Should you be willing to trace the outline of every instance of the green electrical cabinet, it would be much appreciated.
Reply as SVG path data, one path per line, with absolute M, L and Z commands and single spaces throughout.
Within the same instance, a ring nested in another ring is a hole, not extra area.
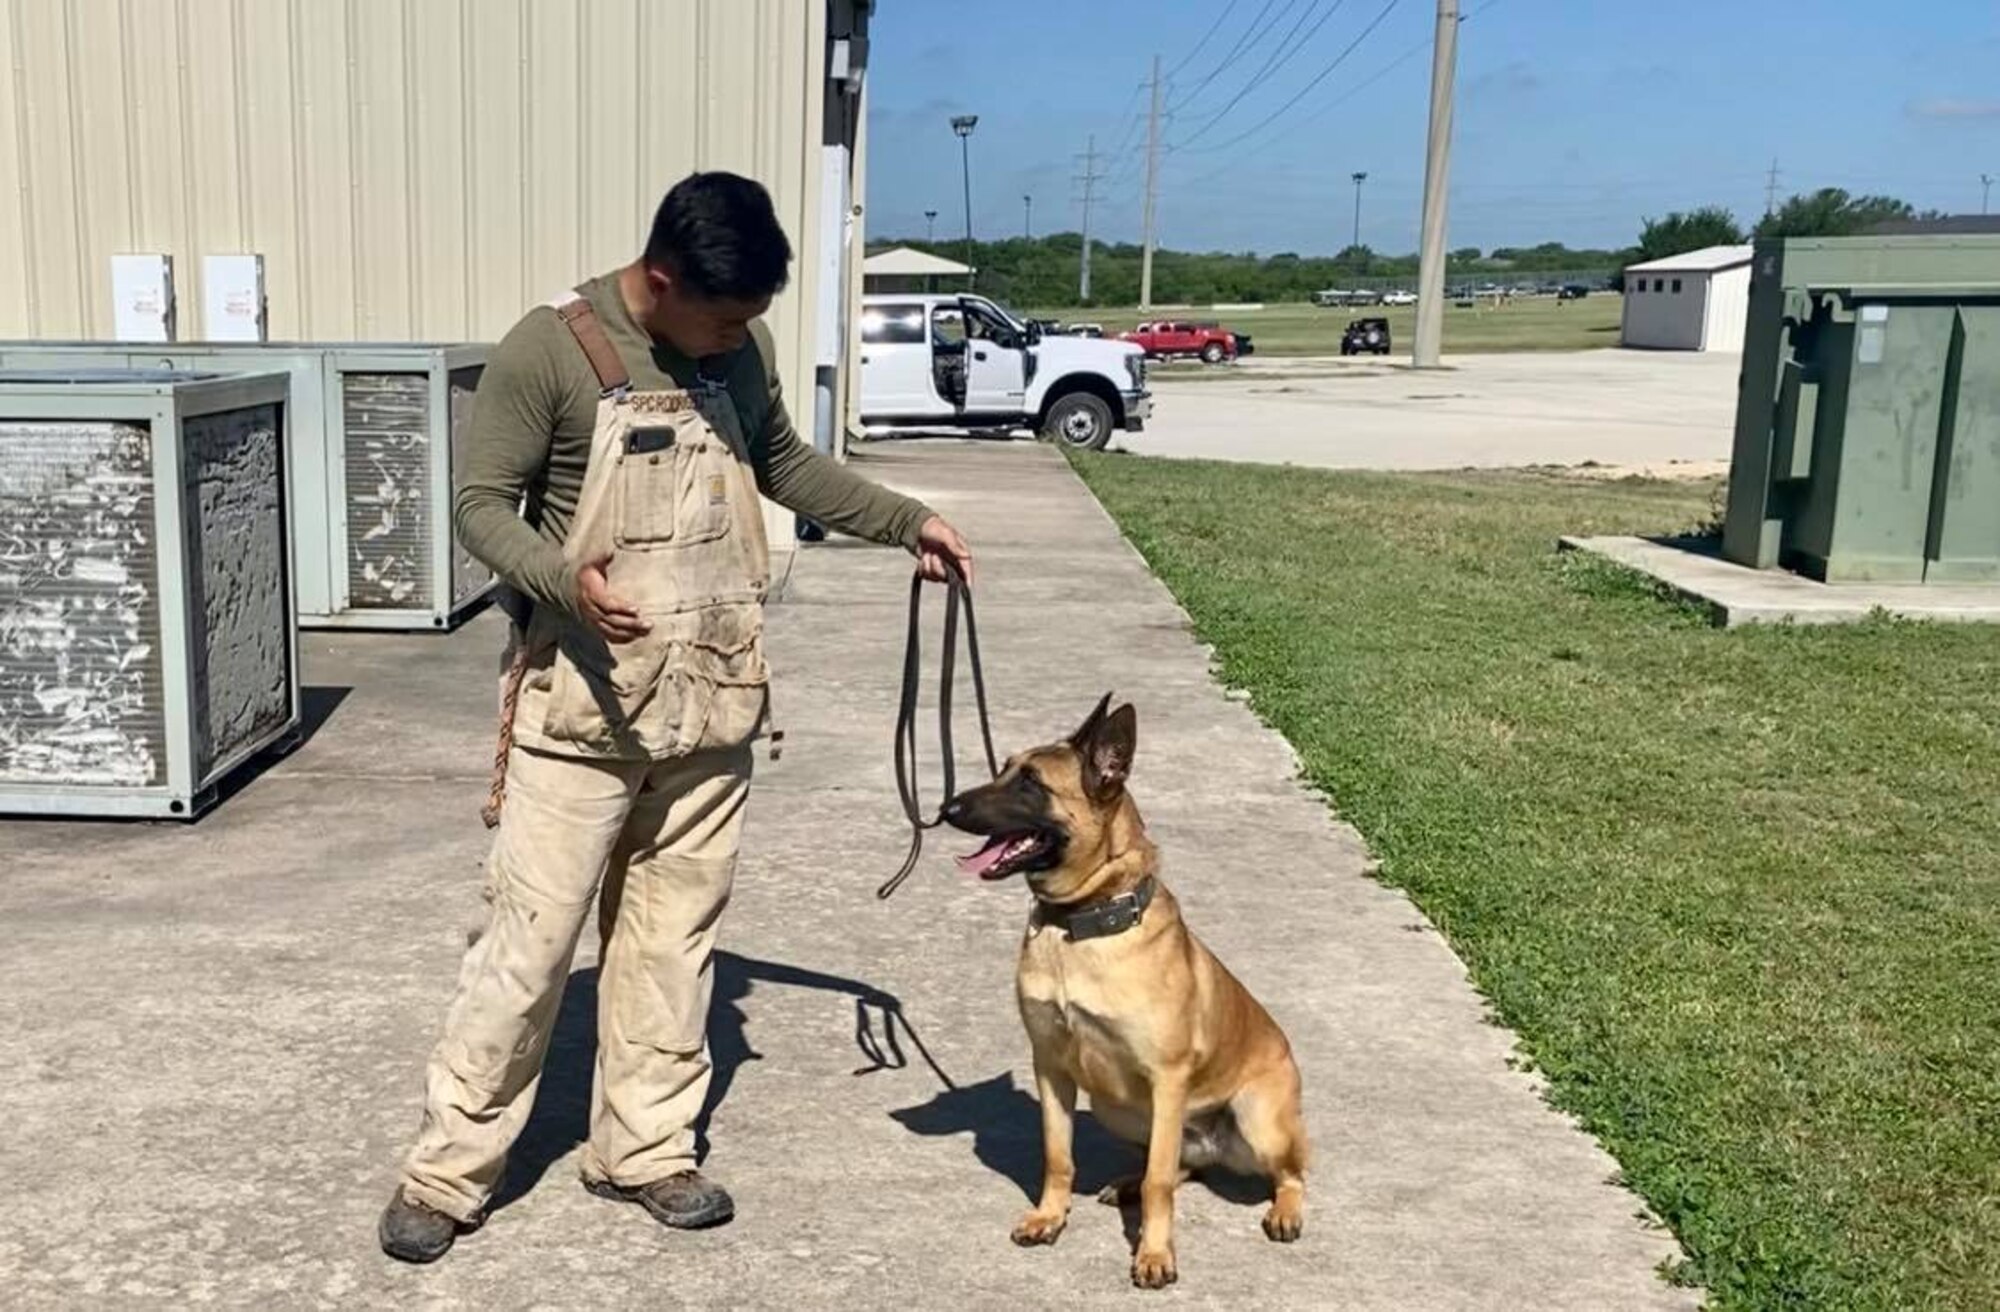
M 1759 240 L 1755 248 L 1723 545 L 1726 558 L 1752 567 L 1793 569 L 1825 581 L 2000 581 L 2000 233 Z

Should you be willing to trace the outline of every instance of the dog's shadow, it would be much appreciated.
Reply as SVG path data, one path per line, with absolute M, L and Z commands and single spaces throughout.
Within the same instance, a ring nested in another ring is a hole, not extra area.
M 1043 1162 L 1040 1104 L 1034 1094 L 1016 1086 L 1012 1072 L 1003 1072 L 976 1084 L 943 1090 L 924 1104 L 891 1112 L 891 1118 L 918 1135 L 937 1138 L 971 1133 L 975 1157 L 988 1169 L 1011 1180 L 1031 1204 L 1040 1197 Z M 1076 1169 L 1075 1195 L 1089 1205 L 1103 1187 L 1144 1168 L 1141 1149 L 1116 1138 L 1085 1110 L 1078 1109 L 1073 1119 L 1072 1156 Z M 1264 1182 L 1219 1171 L 1203 1171 L 1196 1179 L 1225 1201 L 1246 1205 L 1268 1202 L 1271 1192 Z M 1139 1230 L 1139 1209 L 1132 1203 L 1121 1209 L 1127 1242 L 1136 1246 Z

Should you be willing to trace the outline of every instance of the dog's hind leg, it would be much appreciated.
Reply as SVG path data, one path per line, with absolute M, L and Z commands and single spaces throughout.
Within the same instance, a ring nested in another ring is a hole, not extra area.
M 1035 1068 L 1043 1130 L 1044 1176 L 1039 1204 L 1023 1216 L 1010 1233 L 1014 1243 L 1025 1246 L 1054 1243 L 1065 1227 L 1074 1183 L 1073 1127 L 1077 1085 L 1067 1073 L 1041 1061 L 1038 1053 Z
M 1141 1187 L 1144 1177 L 1143 1171 L 1116 1178 L 1104 1186 L 1097 1195 L 1097 1200 L 1102 1204 L 1121 1207 L 1136 1205 L 1141 1199 Z M 1191 1178 L 1192 1172 L 1183 1166 L 1176 1181 L 1176 1187 Z
M 1259 1171 L 1273 1182 L 1275 1196 L 1261 1223 L 1268 1238 L 1280 1242 L 1297 1240 L 1303 1231 L 1306 1172 L 1309 1148 L 1300 1108 L 1300 1080 L 1296 1066 L 1288 1060 L 1242 1090 L 1232 1101 L 1238 1129 Z

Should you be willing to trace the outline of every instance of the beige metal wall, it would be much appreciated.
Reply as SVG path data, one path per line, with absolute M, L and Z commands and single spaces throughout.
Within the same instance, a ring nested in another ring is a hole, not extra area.
M 770 186 L 797 252 L 793 284 L 771 315 L 794 411 L 809 417 L 815 268 L 826 0 L 0 0 L 0 337 L 99 338 L 112 334 L 109 257 L 116 252 L 163 252 L 174 256 L 180 339 L 200 338 L 200 256 L 217 253 L 263 254 L 272 338 L 339 340 L 492 340 L 531 304 L 637 253 L 661 193 L 691 168 L 728 167 Z

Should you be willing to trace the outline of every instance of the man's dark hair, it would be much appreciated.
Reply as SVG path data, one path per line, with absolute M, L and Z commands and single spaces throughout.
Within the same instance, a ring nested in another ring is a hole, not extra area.
M 694 294 L 710 299 L 754 300 L 775 294 L 786 286 L 792 251 L 765 187 L 751 179 L 726 171 L 692 173 L 669 190 L 658 208 L 643 257 L 646 265 L 674 271 Z

